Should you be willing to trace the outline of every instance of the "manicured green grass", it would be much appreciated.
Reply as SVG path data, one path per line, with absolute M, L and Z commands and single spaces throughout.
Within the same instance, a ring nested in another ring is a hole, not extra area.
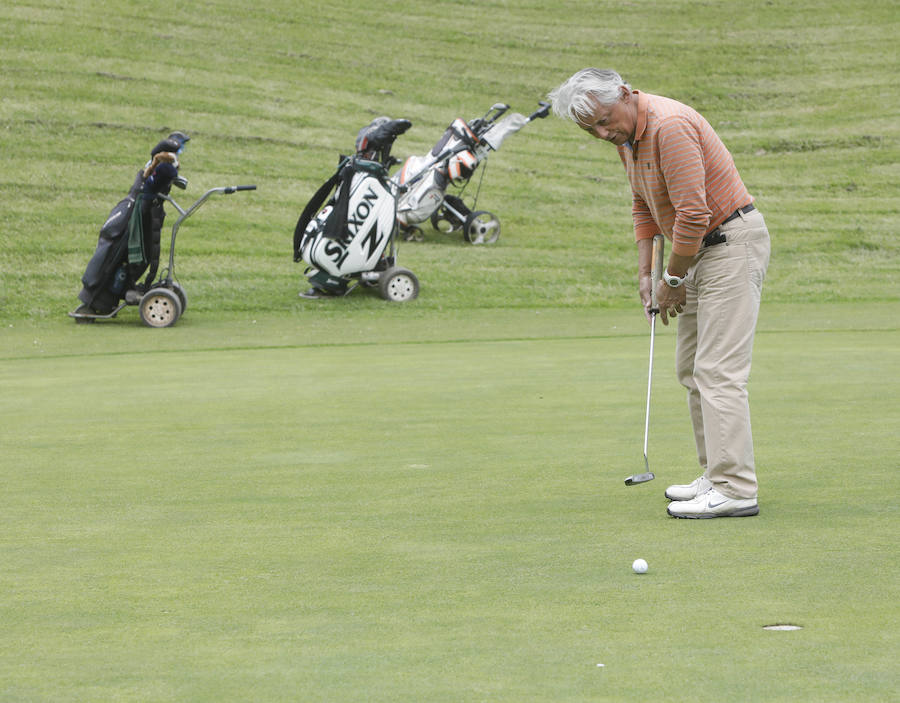
M 0 211 L 0 512 L 0 701 L 635 701 L 639 700 L 890 701 L 899 687 L 896 659 L 898 439 L 898 142 L 895 40 L 900 24 L 892 2 L 580 2 L 412 0 L 242 3 L 226 0 L 158 6 L 125 2 L 30 0 L 0 6 Z M 672 377 L 673 329 L 659 330 L 650 451 L 656 482 L 627 489 L 621 479 L 640 469 L 648 337 L 636 300 L 628 189 L 616 152 L 555 117 L 530 125 L 489 158 L 479 206 L 498 213 L 504 228 L 498 245 L 479 249 L 429 230 L 424 243 L 403 243 L 399 257 L 423 282 L 419 301 L 395 307 L 364 291 L 320 305 L 300 300 L 301 267 L 290 261 L 290 235 L 302 207 L 371 117 L 385 114 L 414 122 L 393 149 L 398 157 L 427 152 L 453 117 L 476 118 L 498 100 L 525 114 L 556 84 L 587 64 L 616 67 L 635 87 L 690 102 L 708 118 L 728 145 L 772 232 L 773 244 L 751 382 L 762 513 L 748 520 L 676 521 L 665 517 L 664 486 L 697 475 L 683 396 Z M 213 200 L 180 230 L 177 268 L 191 305 L 174 329 L 147 330 L 131 307 L 110 323 L 76 326 L 68 317 L 100 226 L 156 143 L 173 128 L 193 135 L 182 161 L 190 190 L 174 195 L 185 206 L 211 186 L 254 182 L 260 189 Z M 764 632 L 763 625 L 788 622 L 804 626 L 797 632 Z M 639 555 L 651 563 L 644 577 L 629 570 Z
M 2 672 L 4 700 L 682 700 L 688 684 L 695 699 L 756 700 L 887 700 L 895 688 L 897 567 L 891 523 L 896 520 L 897 376 L 883 365 L 900 340 L 878 307 L 861 319 L 852 308 L 832 308 L 828 320 L 775 306 L 758 337 L 753 392 L 762 492 L 759 518 L 697 523 L 666 518 L 663 487 L 696 474 L 682 396 L 669 372 L 673 334 L 660 331 L 650 455 L 657 482 L 627 489 L 621 479 L 640 468 L 647 333 L 632 313 L 486 312 L 467 321 L 441 314 L 412 323 L 391 317 L 362 342 L 368 313 L 317 323 L 318 338 L 289 319 L 274 317 L 214 324 L 233 344 L 212 345 L 196 322 L 159 332 L 123 322 L 67 329 L 21 325 L 5 331 L 14 353 L 0 364 L 5 467 Z M 766 632 L 763 625 L 788 622 L 804 626 L 800 632 Z M 651 563 L 648 575 L 636 576 L 629 566 L 639 555 Z

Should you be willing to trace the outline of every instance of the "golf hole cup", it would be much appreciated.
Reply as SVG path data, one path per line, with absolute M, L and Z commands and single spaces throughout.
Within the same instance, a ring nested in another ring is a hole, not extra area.
M 647 562 L 644 559 L 640 558 L 634 561 L 632 565 L 633 571 L 637 574 L 643 574 L 647 572 L 648 568 Z

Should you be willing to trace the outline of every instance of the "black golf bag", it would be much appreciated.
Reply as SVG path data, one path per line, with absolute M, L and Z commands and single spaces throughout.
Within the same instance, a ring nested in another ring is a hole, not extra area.
M 97 246 L 82 278 L 83 288 L 77 297 L 95 312 L 104 314 L 112 311 L 127 290 L 136 288 L 141 275 L 149 268 L 148 281 L 152 280 L 158 267 L 161 231 L 165 216 L 161 200 L 140 192 L 144 182 L 143 171 L 139 171 L 128 195 L 115 206 L 101 229 Z
M 151 152 L 151 161 L 138 172 L 128 193 L 111 211 L 100 231 L 97 247 L 82 277 L 83 288 L 77 296 L 83 304 L 83 312 L 104 315 L 115 310 L 128 291 L 145 289 L 152 281 L 158 270 L 160 251 L 160 237 L 165 217 L 161 194 L 167 195 L 173 183 L 183 186 L 183 181 L 178 179 L 178 162 L 174 156 L 189 138 L 179 133 L 174 133 L 169 138 L 161 141 Z M 144 284 L 139 282 L 146 271 L 147 275 Z

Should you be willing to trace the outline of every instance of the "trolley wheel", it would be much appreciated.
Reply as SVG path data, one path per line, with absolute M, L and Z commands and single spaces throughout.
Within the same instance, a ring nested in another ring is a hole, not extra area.
M 416 299 L 419 292 L 419 283 L 417 277 L 407 269 L 399 267 L 393 267 L 382 273 L 379 282 L 381 295 L 386 300 L 393 302 L 405 302 Z
M 488 211 L 474 211 L 466 219 L 463 229 L 463 234 L 466 241 L 475 244 L 491 244 L 496 242 L 500 235 L 500 222 L 496 215 Z
M 181 304 L 181 314 L 184 314 L 187 308 L 188 304 L 188 298 L 185 290 L 178 282 L 172 282 L 172 290 L 174 290 L 178 297 Z
M 445 234 L 450 234 L 458 230 L 462 227 L 462 223 L 455 217 L 446 212 L 444 208 L 440 208 L 431 215 L 430 220 L 433 228 Z
M 424 232 L 419 226 L 412 226 L 402 230 L 402 235 L 404 240 L 407 241 L 424 242 Z
M 167 288 L 153 288 L 142 296 L 139 306 L 140 317 L 145 325 L 158 328 L 167 327 L 175 324 L 182 312 L 181 302 L 176 292 Z

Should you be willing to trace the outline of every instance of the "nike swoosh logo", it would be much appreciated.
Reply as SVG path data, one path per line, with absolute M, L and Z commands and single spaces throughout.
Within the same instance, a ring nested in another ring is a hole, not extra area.
M 729 501 L 727 499 L 716 503 L 711 503 L 713 502 L 708 503 L 708 508 L 715 508 L 720 506 Z

